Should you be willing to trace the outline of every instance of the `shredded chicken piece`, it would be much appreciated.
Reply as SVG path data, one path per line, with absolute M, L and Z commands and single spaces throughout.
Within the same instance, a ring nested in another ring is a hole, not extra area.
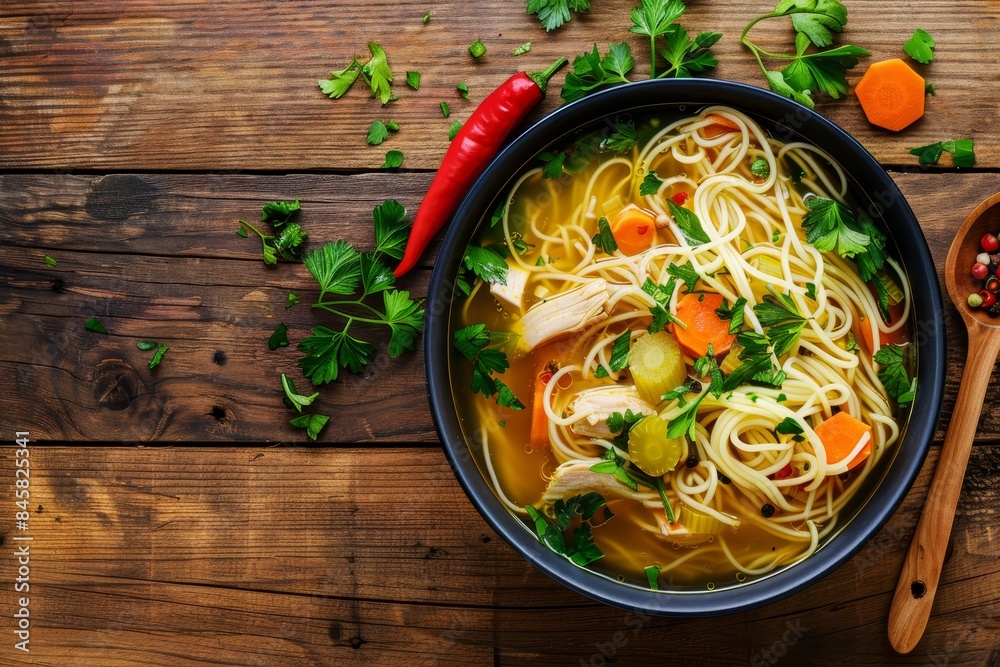
M 520 309 L 523 304 L 523 300 L 525 289 L 530 273 L 524 269 L 517 265 L 507 261 L 508 266 L 508 270 L 506 278 L 506 284 L 494 283 L 490 283 L 490 291 L 493 296 L 504 301 L 515 308 Z
M 572 424 L 570 428 L 573 433 L 589 437 L 608 438 L 615 436 L 606 425 L 607 420 L 612 414 L 617 412 L 624 415 L 627 410 L 631 410 L 633 414 L 653 415 L 657 413 L 654 407 L 642 399 L 634 386 L 611 385 L 592 388 L 581 391 L 570 400 L 569 407 L 573 414 L 587 414 L 585 418 Z
M 602 495 L 606 501 L 616 498 L 629 499 L 633 498 L 631 489 L 616 480 L 613 475 L 593 472 L 589 468 L 603 461 L 598 458 L 591 459 L 576 459 L 567 461 L 558 466 L 554 472 L 543 496 L 543 500 L 548 503 L 593 491 Z
M 605 307 L 610 298 L 606 280 L 596 279 L 582 286 L 557 295 L 531 307 L 521 320 L 523 331 L 522 341 L 529 351 L 550 340 L 568 333 L 580 331 L 607 318 Z

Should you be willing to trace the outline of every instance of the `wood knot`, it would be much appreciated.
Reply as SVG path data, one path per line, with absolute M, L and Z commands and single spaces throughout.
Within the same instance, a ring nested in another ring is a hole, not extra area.
M 118 411 L 128 408 L 137 396 L 140 380 L 136 372 L 126 363 L 119 359 L 104 359 L 98 365 L 94 374 L 94 385 L 95 399 L 100 407 Z

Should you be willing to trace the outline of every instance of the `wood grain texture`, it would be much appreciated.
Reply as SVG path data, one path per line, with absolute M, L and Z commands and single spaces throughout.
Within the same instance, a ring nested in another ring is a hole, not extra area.
M 270 352 L 265 342 L 279 321 L 288 324 L 293 345 L 323 320 L 303 305 L 285 310 L 287 292 L 296 291 L 307 303 L 314 295 L 310 277 L 302 265 L 263 266 L 257 242 L 234 234 L 237 219 L 256 216 L 264 200 L 302 198 L 304 223 L 315 244 L 343 237 L 363 247 L 371 247 L 371 209 L 385 198 L 395 196 L 413 212 L 430 178 L 428 174 L 294 175 L 287 176 L 114 174 L 105 176 L 0 175 L 0 310 L 6 321 L 0 339 L 0 433 L 29 427 L 38 439 L 87 441 L 302 440 L 303 434 L 286 423 L 290 416 L 280 400 L 278 377 L 283 372 L 298 376 L 298 354 L 292 347 Z M 323 390 L 318 409 L 335 418 L 322 437 L 327 442 L 393 441 L 434 441 L 435 436 L 424 394 L 425 380 L 420 351 L 389 363 L 384 351 L 362 376 L 349 376 Z M 994 174 L 951 175 L 943 189 L 939 175 L 896 173 L 895 178 L 919 218 L 940 271 L 958 221 L 997 187 Z M 940 439 L 957 394 L 966 344 L 957 312 L 949 304 L 944 314 L 955 344 L 949 346 L 949 371 Z M 134 348 L 139 339 L 155 339 L 172 347 L 156 371 L 145 368 L 149 355 Z M 1000 438 L 1000 416 L 990 409 L 981 416 L 980 440 Z M 427 294 L 427 269 L 409 275 L 400 285 L 420 296 Z M 83 322 L 93 314 L 109 328 L 110 337 L 84 331 Z M 1000 386 L 993 384 L 985 404 L 1000 404 Z M 58 259 L 54 270 L 43 262 L 46 253 Z
M 520 2 L 493 2 L 486 8 L 461 1 L 283 2 L 232 0 L 108 0 L 74 3 L 9 0 L 0 7 L 0 90 L 0 168 L 219 170 L 373 169 L 382 163 L 386 147 L 404 150 L 404 168 L 435 169 L 445 150 L 451 120 L 464 121 L 481 99 L 515 71 L 540 69 L 560 56 L 573 57 L 600 42 L 629 41 L 639 61 L 632 78 L 648 77 L 648 45 L 628 31 L 630 2 L 595 2 L 591 13 L 548 35 Z M 992 89 L 1000 56 L 1000 16 L 991 0 L 922 0 L 918 3 L 884 3 L 850 1 L 850 23 L 841 40 L 867 47 L 873 54 L 866 62 L 903 56 L 902 46 L 917 26 L 931 30 L 938 43 L 934 64 L 915 67 L 937 87 L 938 95 L 928 99 L 926 116 L 900 136 L 870 127 L 855 99 L 822 102 L 819 110 L 860 139 L 883 163 L 915 164 L 906 148 L 969 135 L 975 139 L 979 167 L 1000 167 L 997 105 L 983 102 L 982 92 Z M 712 76 L 763 86 L 762 75 L 737 38 L 749 19 L 774 8 L 770 0 L 692 2 L 682 23 L 691 31 L 718 30 L 726 36 L 715 48 L 720 64 Z M 366 56 L 369 39 L 386 48 L 400 99 L 383 109 L 361 84 L 335 102 L 322 96 L 315 83 L 332 69 L 342 69 L 355 53 Z M 363 141 L 368 126 L 375 118 L 394 118 L 403 128 L 382 147 L 368 148 Z M 761 43 L 789 50 L 792 40 L 788 26 L 777 20 L 754 31 Z M 560 77 L 533 119 L 559 106 Z M 490 50 L 481 63 L 470 58 L 466 46 L 480 37 Z M 407 69 L 423 73 L 420 91 L 411 91 L 404 82 Z M 524 40 L 534 43 L 530 54 L 514 58 L 511 51 Z M 449 101 L 455 114 L 446 121 L 437 109 L 440 101 Z M 470 86 L 470 100 L 461 100 L 454 87 L 461 81 Z M 864 71 L 862 64 L 848 79 L 853 86 Z M 420 19 L 430 9 L 433 19 L 425 26 Z
M 6 651 L 4 665 L 431 665 L 435 664 L 560 665 L 603 664 L 613 656 L 618 664 L 772 664 L 779 658 L 790 664 L 841 665 L 848 651 L 853 665 L 995 665 L 998 658 L 1000 569 L 995 520 L 999 447 L 990 444 L 974 450 L 934 612 L 922 644 L 909 656 L 894 655 L 885 636 L 885 617 L 903 553 L 899 548 L 914 528 L 938 453 L 934 447 L 917 482 L 892 520 L 854 559 L 808 590 L 757 611 L 701 621 L 649 619 L 599 605 L 566 590 L 530 567 L 488 528 L 463 495 L 440 451 L 428 449 L 124 448 L 96 450 L 37 446 L 32 450 L 31 609 L 34 625 L 30 661 Z M 12 494 L 12 448 L 0 451 L 4 496 Z M 11 581 L 12 558 L 0 558 L 0 579 Z M 13 592 L 4 586 L 0 602 L 11 609 Z

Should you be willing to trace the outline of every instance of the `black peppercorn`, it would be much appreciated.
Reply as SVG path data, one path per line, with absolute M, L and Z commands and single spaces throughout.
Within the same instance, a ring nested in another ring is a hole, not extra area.
M 697 467 L 699 462 L 698 458 L 694 455 L 690 455 L 686 461 L 686 466 L 689 468 L 693 468 Z
M 995 317 L 1000 317 L 1000 300 L 991 306 L 987 311 L 990 317 L 997 318 Z
M 720 472 L 717 472 L 719 481 L 723 484 L 727 485 L 731 483 L 731 480 L 724 474 Z
M 769 518 L 775 515 L 776 510 L 774 506 L 769 503 L 765 503 L 761 509 L 761 515 L 766 518 Z

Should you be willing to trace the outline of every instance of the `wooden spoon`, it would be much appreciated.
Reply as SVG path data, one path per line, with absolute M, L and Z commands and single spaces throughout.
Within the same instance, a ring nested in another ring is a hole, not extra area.
M 969 273 L 981 250 L 980 241 L 984 234 L 1000 232 L 1000 192 L 981 203 L 968 217 L 957 232 L 946 260 L 945 281 L 949 295 L 964 320 L 968 333 L 968 354 L 958 396 L 925 505 L 904 563 L 889 614 L 888 633 L 891 645 L 899 653 L 908 653 L 915 647 L 924 632 L 938 585 L 962 484 L 991 374 L 1000 350 L 1000 318 L 991 318 L 984 309 L 972 309 L 967 303 L 968 295 L 977 290 L 977 283 Z

